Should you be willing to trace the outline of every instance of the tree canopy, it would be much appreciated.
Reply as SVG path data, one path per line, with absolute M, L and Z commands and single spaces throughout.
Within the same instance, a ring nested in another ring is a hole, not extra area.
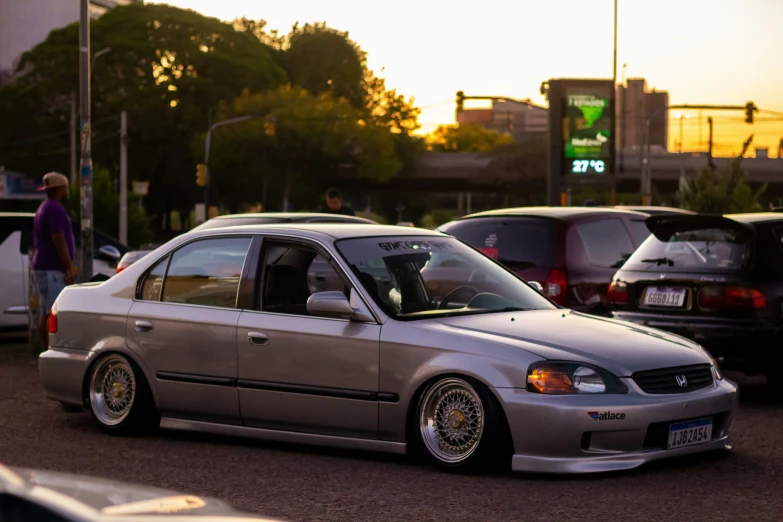
M 210 124 L 238 114 L 274 114 L 278 119 L 274 141 L 264 134 L 262 121 L 216 131 L 214 165 L 216 195 L 229 206 L 240 205 L 246 197 L 259 196 L 259 171 L 269 172 L 268 189 L 307 203 L 307 192 L 340 171 L 386 179 L 411 168 L 422 148 L 420 140 L 408 134 L 418 128 L 418 110 L 411 99 L 397 93 L 367 67 L 366 53 L 345 33 L 321 24 L 295 25 L 287 36 L 268 30 L 265 22 L 242 19 L 227 23 L 190 11 L 159 4 L 135 4 L 115 8 L 91 23 L 91 52 L 112 49 L 95 60 L 92 83 L 92 134 L 94 163 L 107 167 L 110 177 L 117 178 L 119 151 L 119 115 L 122 110 L 129 114 L 129 178 L 150 181 L 150 192 L 144 203 L 152 215 L 163 216 L 170 210 L 189 212 L 202 193 L 195 185 L 195 163 L 203 160 L 203 137 Z M 13 80 L 0 87 L 0 118 L 15 125 L 0 127 L 0 163 L 9 169 L 37 175 L 52 170 L 68 171 L 71 95 L 79 91 L 78 23 L 51 32 L 47 40 L 23 55 Z
M 282 209 L 282 201 L 290 201 L 294 195 L 304 205 L 313 204 L 311 193 L 320 201 L 321 191 L 343 169 L 349 169 L 358 176 L 388 180 L 400 170 L 402 163 L 396 154 L 394 136 L 381 125 L 360 120 L 357 110 L 346 99 L 335 99 L 327 93 L 314 95 L 299 87 L 282 87 L 276 90 L 253 94 L 247 91 L 218 113 L 221 120 L 244 115 L 257 115 L 257 119 L 236 124 L 217 130 L 213 139 L 210 165 L 215 188 L 221 199 L 232 208 L 249 201 L 264 201 L 264 177 L 267 181 L 267 207 Z M 196 150 L 203 150 L 203 139 L 196 141 Z
M 762 209 L 759 199 L 766 189 L 766 184 L 760 187 L 754 191 L 746 182 L 747 172 L 742 166 L 742 157 L 731 160 L 725 169 L 716 171 L 707 166 L 700 169 L 695 177 L 686 180 L 679 193 L 679 197 L 683 207 L 696 212 L 717 214 L 754 212 Z
M 478 124 L 461 124 L 457 125 L 439 125 L 429 138 L 429 149 L 436 152 L 465 152 L 478 153 L 487 152 L 499 146 L 511 144 L 515 140 L 508 134 L 503 134 L 488 130 Z

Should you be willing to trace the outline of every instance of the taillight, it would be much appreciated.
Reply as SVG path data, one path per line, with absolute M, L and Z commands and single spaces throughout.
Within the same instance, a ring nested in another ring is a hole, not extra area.
M 117 266 L 116 269 L 116 273 L 120 273 L 123 270 L 129 266 L 129 263 L 120 261 Z
M 698 304 L 701 309 L 705 311 L 733 308 L 748 309 L 762 309 L 766 307 L 766 300 L 763 294 L 756 289 L 734 286 L 726 286 L 714 285 L 704 287 L 699 291 L 698 298 Z
M 58 324 L 56 308 L 52 307 L 51 311 L 48 318 L 48 334 L 56 334 L 58 331 Z
M 628 304 L 629 299 L 627 283 L 620 281 L 614 281 L 609 284 L 607 296 L 609 303 L 614 304 L 619 304 L 623 305 Z
M 567 280 L 565 272 L 557 269 L 553 269 L 544 283 L 544 294 L 557 304 L 566 305 Z

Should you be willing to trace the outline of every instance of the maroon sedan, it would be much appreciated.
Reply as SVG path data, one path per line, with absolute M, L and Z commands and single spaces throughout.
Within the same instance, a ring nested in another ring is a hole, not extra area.
M 648 214 L 627 210 L 593 207 L 526 207 L 489 211 L 467 216 L 443 225 L 438 229 L 462 240 L 500 262 L 525 280 L 538 282 L 543 286 L 545 294 L 556 303 L 575 310 L 600 315 L 608 314 L 607 289 L 614 274 L 650 233 L 644 221 Z

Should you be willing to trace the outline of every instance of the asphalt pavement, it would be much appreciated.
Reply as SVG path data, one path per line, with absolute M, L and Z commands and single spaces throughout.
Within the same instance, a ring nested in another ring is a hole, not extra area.
M 467 476 L 444 473 L 422 463 L 403 457 L 166 432 L 138 438 L 112 436 L 102 432 L 87 413 L 64 413 L 57 404 L 46 400 L 39 383 L 35 358 L 20 354 L 9 354 L 10 346 L 0 344 L 0 462 L 8 465 L 87 474 L 221 498 L 241 510 L 292 521 L 399 521 L 642 520 L 782 520 L 783 510 L 783 405 L 768 399 L 764 379 L 741 380 L 742 407 L 734 429 L 735 450 L 655 463 L 629 472 L 575 477 L 504 474 Z

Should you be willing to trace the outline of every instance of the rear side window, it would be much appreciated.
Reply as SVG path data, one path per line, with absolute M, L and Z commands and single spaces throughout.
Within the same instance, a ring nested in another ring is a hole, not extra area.
M 441 230 L 460 239 L 511 269 L 520 269 L 540 267 L 551 267 L 553 264 L 557 227 L 558 222 L 552 219 L 524 218 L 478 218 L 452 223 L 441 228 Z
M 173 253 L 163 286 L 162 301 L 167 302 L 226 308 L 235 308 L 240 279 L 251 238 L 218 238 L 198 241 L 188 244 Z
M 139 293 L 139 299 L 150 301 L 160 301 L 164 277 L 168 261 L 168 255 L 160 261 L 148 272 L 143 281 Z
M 635 247 L 621 219 L 613 218 L 589 222 L 577 225 L 576 229 L 589 263 L 596 266 L 606 268 L 619 268 L 633 254 Z

